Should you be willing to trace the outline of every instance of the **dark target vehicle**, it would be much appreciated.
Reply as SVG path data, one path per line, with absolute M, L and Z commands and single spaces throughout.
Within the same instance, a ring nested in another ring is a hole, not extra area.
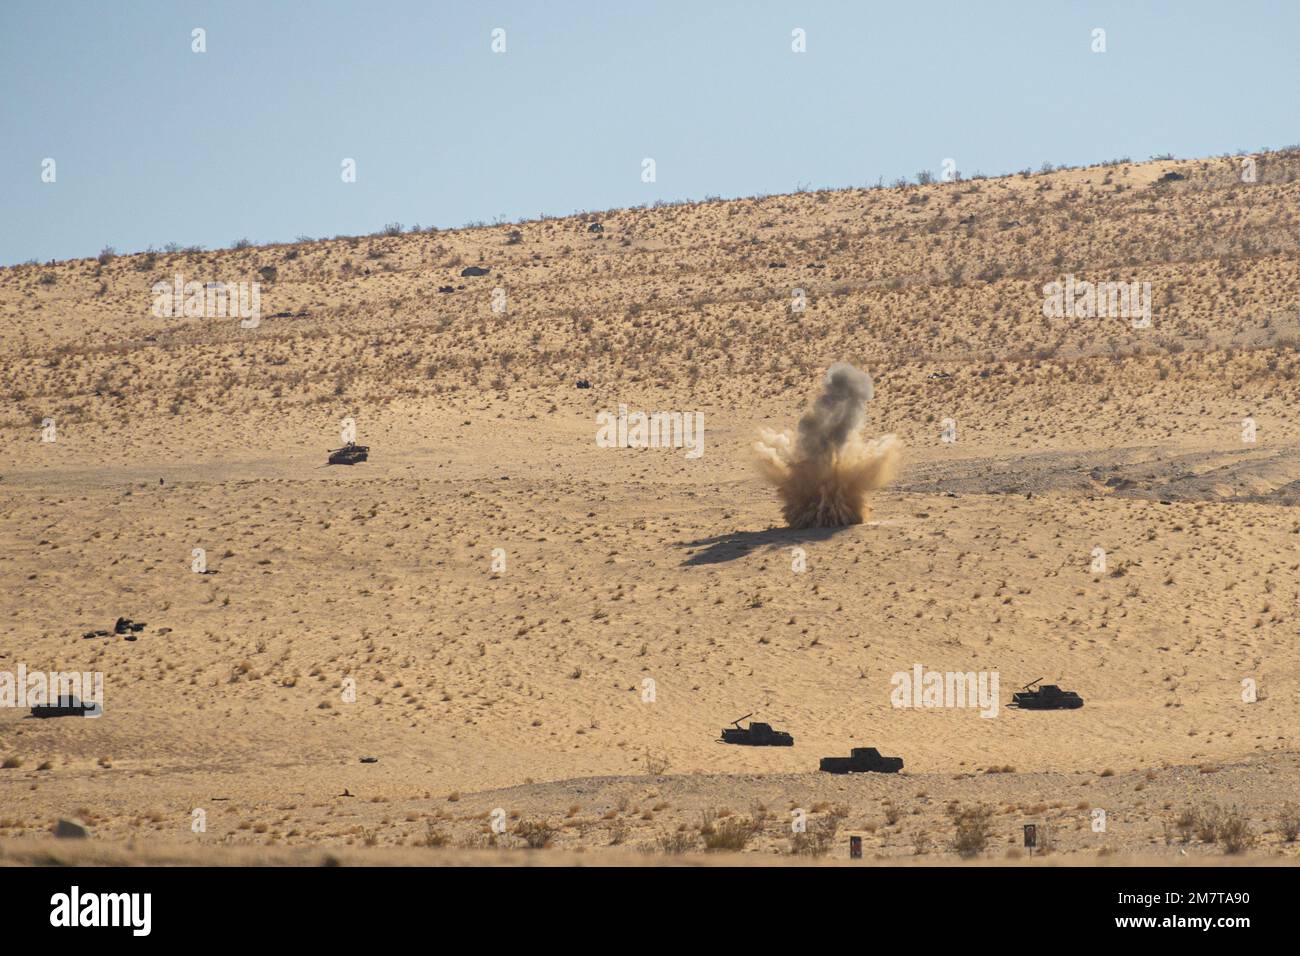
M 342 448 L 330 451 L 328 463 L 332 465 L 337 464 L 351 465 L 368 460 L 368 446 L 358 445 L 353 442 L 349 442 Z
M 734 727 L 722 729 L 721 741 L 725 743 L 755 746 L 792 746 L 794 742 L 792 735 L 786 732 L 774 730 L 768 723 L 751 722 L 747 728 L 742 728 L 739 723 L 753 715 L 747 714 L 733 722 Z
M 1077 692 L 1062 690 L 1058 685 L 1044 685 L 1036 687 L 1043 678 L 1039 678 L 1026 685 L 1022 691 L 1013 694 L 1012 706 L 1022 709 L 1048 710 L 1053 709 L 1077 709 L 1083 707 L 1084 701 Z
M 55 697 L 53 701 L 40 702 L 31 707 L 31 716 L 37 718 L 49 718 L 75 716 L 86 717 L 84 716 L 96 717 L 102 715 L 102 709 L 98 703 L 89 703 L 81 701 L 74 694 L 68 694 Z
M 840 774 L 866 772 L 897 773 L 903 768 L 904 762 L 901 757 L 883 757 L 875 747 L 866 747 L 864 748 L 852 748 L 849 757 L 824 757 L 820 759 L 819 771 Z

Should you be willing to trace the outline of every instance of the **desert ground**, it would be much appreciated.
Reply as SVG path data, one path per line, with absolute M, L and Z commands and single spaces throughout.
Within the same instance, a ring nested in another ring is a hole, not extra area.
M 1256 154 L 1257 176 L 1243 182 L 1241 157 L 1108 164 L 948 182 L 634 208 L 523 222 L 201 251 L 173 249 L 0 269 L 0 435 L 0 585 L 6 619 L 0 670 L 102 672 L 103 716 L 33 720 L 25 707 L 0 708 L 0 862 L 145 859 L 472 863 L 840 860 L 858 834 L 869 862 L 1023 862 L 1022 824 L 1041 826 L 1040 848 L 1057 861 L 1300 860 L 1300 628 L 1300 356 L 1300 151 Z M 790 531 L 752 459 L 760 428 L 791 429 L 839 360 L 875 378 L 867 435 L 896 434 L 904 445 L 902 470 L 861 525 Z M 1067 278 L 1151 283 L 1153 321 L 1044 316 L 1044 285 Z M 596 414 L 619 407 L 703 413 L 705 449 L 598 447 Z M 929 670 L 998 673 L 1000 709 L 893 707 L 891 674 Z M 153 315 L 154 284 L 259 282 L 262 320 Z M 819 774 L 818 759 L 868 745 L 906 760 L 901 774 Z M 1034 712 L 1009 708 L 1011 693 L 1037 677 L 1080 693 L 1082 710 Z M 719 730 L 745 713 L 794 734 L 794 747 L 724 746 Z M 326 466 L 349 417 L 371 457 L 357 466 Z M 48 838 L 60 818 L 85 826 L 90 850 Z M 122 617 L 146 624 L 137 634 L 84 637 Z

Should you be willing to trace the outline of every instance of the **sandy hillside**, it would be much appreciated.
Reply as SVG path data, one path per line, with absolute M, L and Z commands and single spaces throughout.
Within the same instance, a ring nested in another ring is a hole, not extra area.
M 44 835 L 61 816 L 83 820 L 98 841 L 319 850 L 419 847 L 422 853 L 543 843 L 561 851 L 677 853 L 743 845 L 748 860 L 798 850 L 847 855 L 847 833 L 886 860 L 951 855 L 958 815 L 989 813 L 987 859 L 1005 859 L 1024 822 L 1045 823 L 1061 856 L 1221 854 L 1226 844 L 1267 858 L 1300 856 L 1290 820 L 1300 775 L 1300 646 L 1295 614 L 1300 583 L 1299 152 L 1260 155 L 1257 182 L 1242 183 L 1237 158 L 1110 165 L 905 188 L 836 191 L 638 209 L 456 231 L 357 237 L 214 252 L 149 253 L 0 269 L 0 425 L 9 455 L 0 473 L 0 588 L 9 625 L 0 644 L 0 669 L 102 671 L 104 716 L 36 721 L 17 708 L 0 710 L 0 841 Z M 868 434 L 896 433 L 905 445 L 903 470 L 864 524 L 836 530 L 788 531 L 749 451 L 760 428 L 792 428 L 831 364 L 843 359 L 875 377 Z M 703 413 L 705 450 L 598 448 L 596 414 L 619 407 Z M 998 673 L 1000 710 L 892 707 L 891 674 L 924 669 Z M 1044 285 L 1067 279 L 1151 283 L 1152 321 L 1044 316 Z M 182 281 L 260 284 L 262 323 L 152 315 L 153 285 Z M 906 759 L 899 776 L 818 774 L 817 759 L 861 745 Z M 1083 710 L 1027 713 L 1006 706 L 1018 686 L 1040 677 L 1081 693 Z M 792 748 L 724 747 L 718 730 L 747 712 L 795 735 Z M 372 456 L 353 468 L 324 465 L 348 417 Z M 146 623 L 136 637 L 83 637 L 122 616 Z M 810 832 L 791 834 L 792 810 L 804 810 Z M 204 548 L 209 574 L 192 572 L 192 549 Z

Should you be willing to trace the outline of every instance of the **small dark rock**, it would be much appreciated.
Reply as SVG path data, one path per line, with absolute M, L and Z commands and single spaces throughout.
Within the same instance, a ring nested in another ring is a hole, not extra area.
M 52 834 L 57 838 L 85 839 L 89 837 L 89 832 L 87 828 L 70 820 L 62 819 L 57 821 Z

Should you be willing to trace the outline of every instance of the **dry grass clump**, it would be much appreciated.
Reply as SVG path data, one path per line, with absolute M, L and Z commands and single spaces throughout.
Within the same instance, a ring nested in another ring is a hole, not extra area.
M 446 846 L 450 843 L 450 838 L 437 827 L 433 820 L 428 820 L 425 825 L 425 835 L 420 843 L 424 846 L 431 848 L 438 848 Z
M 557 829 L 545 821 L 521 820 L 515 827 L 515 835 L 524 840 L 529 849 L 543 849 L 549 847 L 557 834 Z
M 669 758 L 663 754 L 652 754 L 648 749 L 645 755 L 644 766 L 646 774 L 652 776 L 660 776 L 666 773 L 671 765 Z
M 1235 808 L 1224 813 L 1218 827 L 1217 838 L 1226 854 L 1234 855 L 1242 853 L 1254 846 L 1257 838 L 1250 826 L 1248 818 Z
M 630 834 L 630 827 L 626 822 L 620 819 L 614 819 L 609 826 L 609 846 L 616 846 L 624 844 Z
M 659 836 L 654 846 L 661 852 L 668 854 L 678 855 L 696 850 L 698 844 L 698 839 L 694 831 L 684 827 L 671 833 Z
M 1178 833 L 1180 841 L 1185 844 L 1189 843 L 1196 830 L 1198 817 L 1197 812 L 1192 809 L 1187 809 L 1180 812 L 1173 821 L 1174 830 Z
M 1209 806 L 1194 812 L 1194 831 L 1198 840 L 1204 843 L 1213 843 L 1217 841 L 1223 814 L 1222 810 L 1216 806 Z
M 988 847 L 991 834 L 993 809 L 983 805 L 962 808 L 957 806 L 949 810 L 954 826 L 954 835 L 951 848 L 964 858 L 971 858 L 984 852 Z
M 706 851 L 742 851 L 756 834 L 761 832 L 762 824 L 750 819 L 734 816 L 728 811 L 704 811 L 700 828 L 700 834 Z
M 1300 835 L 1300 808 L 1288 802 L 1279 812 L 1278 821 L 1278 830 L 1285 842 L 1294 843 Z
M 1189 808 L 1180 812 L 1174 820 L 1174 826 L 1182 843 L 1190 843 L 1193 837 L 1205 845 L 1219 844 L 1225 853 L 1233 855 L 1244 852 L 1256 844 L 1257 836 L 1250 826 L 1249 818 L 1235 807 L 1226 809 L 1213 804 L 1202 808 Z M 1300 833 L 1300 816 L 1294 820 L 1296 831 Z
M 848 814 L 847 807 L 834 807 L 822 818 L 812 821 L 804 831 L 794 833 L 791 838 L 791 853 L 795 855 L 806 855 L 816 857 L 825 856 L 833 846 L 840 826 Z

